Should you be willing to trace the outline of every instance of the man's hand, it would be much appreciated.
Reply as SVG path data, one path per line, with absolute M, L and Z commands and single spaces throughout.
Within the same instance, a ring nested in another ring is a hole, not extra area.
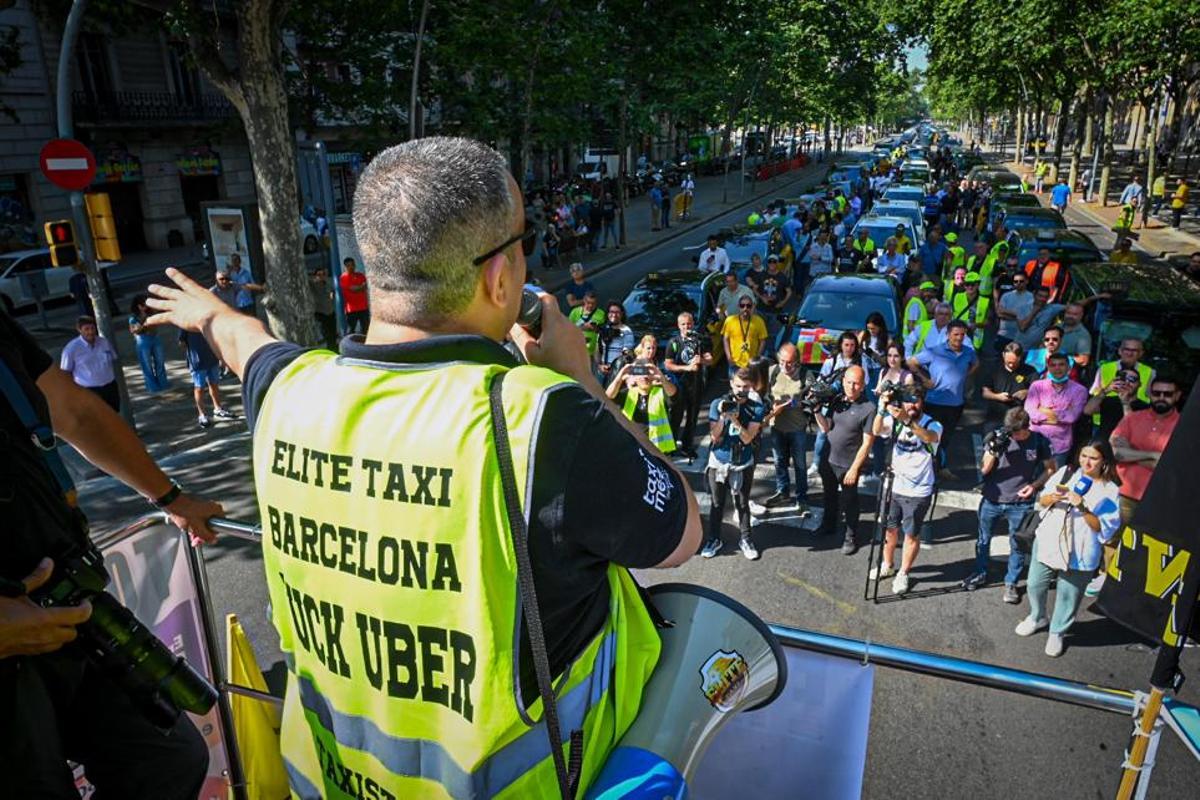
M 146 320 L 148 326 L 171 324 L 190 332 L 203 332 L 214 318 L 224 313 L 238 314 L 210 291 L 194 281 L 181 271 L 172 267 L 166 270 L 166 274 L 178 288 L 152 284 L 148 287 L 150 298 L 146 301 L 149 307 L 158 311 Z
M 569 321 L 559 310 L 557 300 L 549 294 L 541 294 L 539 299 L 543 307 L 541 322 L 542 329 L 540 338 L 535 339 L 522 327 L 514 324 L 510 331 L 510 336 L 528 363 L 554 370 L 575 380 L 586 387 L 591 384 L 590 359 L 582 332 Z
M 201 500 L 182 492 L 173 502 L 164 509 L 171 523 L 187 534 L 193 546 L 197 546 L 202 543 L 214 543 L 217 537 L 207 523 L 210 518 L 224 515 L 224 509 L 219 503 L 208 500 Z
M 81 624 L 90 617 L 92 610 L 90 603 L 86 600 L 77 606 L 42 608 L 34 603 L 27 596 L 15 598 L 0 597 L 0 659 L 20 655 L 35 655 L 54 651 L 76 638 L 75 626 Z M 23 580 L 26 593 L 33 591 L 46 582 L 53 570 L 53 562 L 48 558 L 44 558 L 33 572 Z
M 1058 424 L 1058 419 L 1057 412 L 1051 408 L 1043 408 L 1041 409 L 1046 419 L 1046 421 L 1051 424 Z
M 1016 495 L 1020 500 L 1027 500 L 1034 496 L 1036 489 L 1032 484 L 1026 484 L 1019 489 Z
M 853 486 L 857 484 L 859 476 L 857 468 L 851 467 L 846 473 L 842 481 L 845 486 Z
M 1028 389 L 1021 389 L 1011 394 L 1011 399 L 1017 400 L 1023 402 L 1028 395 Z

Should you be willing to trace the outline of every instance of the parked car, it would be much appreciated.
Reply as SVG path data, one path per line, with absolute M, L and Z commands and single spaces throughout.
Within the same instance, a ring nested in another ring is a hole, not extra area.
M 989 231 L 993 229 L 996 221 L 1010 209 L 1015 208 L 1040 208 L 1041 204 L 1036 195 L 1020 193 L 1003 192 L 994 194 L 989 205 L 987 227 Z
M 1002 170 L 984 166 L 977 166 L 970 169 L 967 175 L 967 180 L 987 183 L 992 186 L 994 192 L 1009 192 L 1018 193 L 1022 192 L 1022 186 L 1020 178 L 1007 170 Z
M 895 230 L 898 225 L 905 227 L 908 238 L 916 243 L 918 235 L 913 224 L 906 216 L 887 214 L 877 214 L 873 211 L 860 219 L 855 225 L 851 233 L 856 238 L 861 230 L 865 228 L 876 245 L 876 254 L 882 253 L 887 239 L 895 234 Z
M 879 312 L 883 317 L 888 331 L 893 338 L 899 336 L 900 318 L 898 285 L 892 278 L 880 275 L 836 274 L 819 277 L 811 283 L 797 311 L 787 319 L 776 338 L 776 350 L 784 343 L 793 343 L 799 348 L 802 365 L 810 369 L 819 368 L 827 356 L 836 346 L 837 337 L 844 331 L 862 329 L 869 314 Z
M 911 222 L 916 234 L 916 238 L 912 238 L 914 248 L 919 247 L 925 240 L 925 222 L 921 203 L 913 200 L 888 199 L 887 197 L 876 200 L 871 209 L 871 214 L 882 216 L 903 216 Z
M 911 201 L 922 204 L 926 195 L 924 191 L 919 187 L 905 186 L 891 186 L 885 192 L 883 198 L 889 200 L 904 200 Z
M 1061 213 L 1054 209 L 1040 207 L 1025 207 L 1017 206 L 1006 209 L 1003 218 L 1004 225 L 1010 232 L 1028 229 L 1066 229 L 1067 225 Z
M 0 253 L 0 303 L 9 314 L 13 313 L 16 309 L 34 305 L 35 297 L 28 292 L 26 283 L 20 276 L 24 274 L 39 272 L 43 275 L 46 287 L 46 296 L 42 299 L 50 301 L 71 297 L 69 282 L 75 271 L 69 267 L 56 267 L 52 265 L 48 247 Z M 103 277 L 114 262 L 102 262 L 98 264 Z
M 659 344 L 658 350 L 660 357 L 665 353 L 668 342 L 677 332 L 677 316 L 685 310 L 694 315 L 698 325 L 712 335 L 714 359 L 720 360 L 723 356 L 718 323 L 714 336 L 715 303 L 725 279 L 721 273 L 702 273 L 690 269 L 649 273 L 636 283 L 623 302 L 627 323 L 639 336 L 648 333 L 654 334 Z
M 1044 247 L 1050 250 L 1052 258 L 1066 265 L 1080 263 L 1103 261 L 1102 253 L 1089 237 L 1079 232 L 1063 228 L 1028 228 L 1010 233 L 1008 240 L 1010 244 L 1010 254 L 1015 254 L 1018 265 L 1024 265 L 1028 260 L 1036 258 L 1040 249 Z

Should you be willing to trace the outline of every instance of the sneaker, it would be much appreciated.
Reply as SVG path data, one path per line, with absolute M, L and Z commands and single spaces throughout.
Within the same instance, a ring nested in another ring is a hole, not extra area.
M 1063 651 L 1063 638 L 1061 634 L 1050 633 L 1048 635 L 1045 650 L 1046 655 L 1050 657 L 1060 657 Z
M 1026 637 L 1048 627 L 1048 620 L 1044 619 L 1039 620 L 1035 620 L 1031 617 L 1025 617 L 1016 627 L 1014 631 L 1016 635 Z
M 798 518 L 803 519 L 811 516 L 812 512 L 802 500 L 796 498 L 795 502 Z
M 1018 604 L 1020 601 L 1020 597 L 1016 585 L 1006 584 L 1003 595 L 1003 602 L 1010 604 Z
M 971 591 L 985 585 L 987 581 L 987 576 L 985 572 L 980 572 L 969 575 L 962 583 L 964 590 Z
M 1085 595 L 1089 597 L 1095 597 L 1099 594 L 1105 582 L 1106 574 L 1105 572 L 1101 572 L 1100 574 L 1089 582 L 1085 590 Z
M 764 505 L 769 508 L 789 505 L 794 502 L 785 491 L 778 491 L 764 501 Z
M 892 592 L 897 595 L 902 595 L 908 592 L 910 587 L 910 582 L 908 574 L 903 572 L 898 572 L 895 576 L 892 583 Z
M 226 420 L 231 420 L 236 418 L 237 416 L 223 407 L 221 407 L 214 410 L 213 416 L 219 419 Z
M 933 546 L 932 542 L 922 540 L 920 544 L 920 550 L 932 550 Z
M 719 538 L 714 538 L 706 541 L 701 551 L 702 558 L 712 558 L 722 550 L 723 546 L 723 541 Z
M 763 516 L 769 512 L 768 506 L 752 500 L 749 503 L 749 510 L 752 517 Z
M 208 416 L 201 414 L 198 418 L 198 425 L 203 429 L 211 428 L 212 422 Z
M 807 475 L 810 479 L 819 477 L 819 470 L 818 465 L 815 463 L 811 465 L 807 471 Z
M 872 568 L 869 572 L 869 578 L 871 581 L 884 579 L 895 576 L 896 571 L 893 565 L 884 563 Z
M 743 556 L 747 559 L 752 561 L 759 559 L 759 552 L 749 538 L 741 538 L 739 544 L 739 546 Z
M 858 551 L 858 546 L 853 538 L 845 538 L 841 550 L 843 555 L 853 555 Z

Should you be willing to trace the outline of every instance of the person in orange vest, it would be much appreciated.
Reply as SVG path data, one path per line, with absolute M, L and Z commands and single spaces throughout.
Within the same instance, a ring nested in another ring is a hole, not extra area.
M 1037 258 L 1028 260 L 1023 268 L 1030 281 L 1031 289 L 1043 285 L 1050 293 L 1050 302 L 1057 302 L 1065 290 L 1069 276 L 1067 271 L 1060 262 L 1052 260 L 1049 248 L 1044 247 L 1039 249 Z

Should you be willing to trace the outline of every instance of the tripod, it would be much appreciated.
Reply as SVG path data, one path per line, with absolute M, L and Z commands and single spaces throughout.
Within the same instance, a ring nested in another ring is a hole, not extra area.
M 877 570 L 873 580 L 870 573 L 871 568 L 876 566 L 876 546 L 879 545 L 881 553 L 885 534 L 884 525 L 886 512 L 892 501 L 894 474 L 891 461 L 894 453 L 894 442 L 888 453 L 888 458 L 881 477 L 880 488 L 868 558 L 868 570 L 864 590 L 864 600 L 870 599 L 874 604 L 878 604 L 878 592 L 881 569 Z

